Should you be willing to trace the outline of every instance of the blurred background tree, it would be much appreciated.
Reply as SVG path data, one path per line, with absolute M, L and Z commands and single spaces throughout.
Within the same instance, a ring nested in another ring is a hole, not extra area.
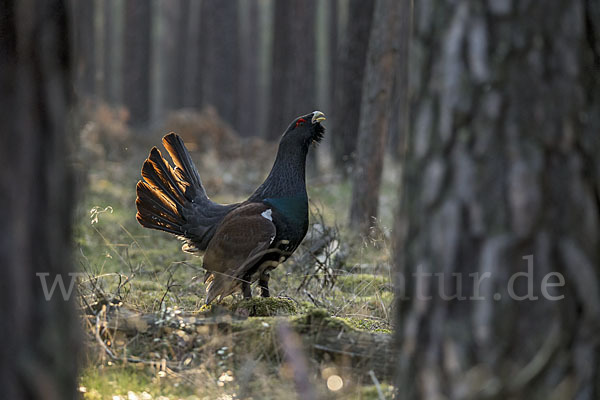
M 153 12 L 152 2 L 133 0 L 126 0 L 124 11 L 124 41 L 122 61 L 123 103 L 129 111 L 131 125 L 135 127 L 145 127 L 151 117 L 151 90 L 154 90 L 154 84 L 151 88 L 151 83 L 157 84 L 156 80 L 151 80 L 152 71 L 149 67 L 152 59 L 151 53 L 155 46 L 151 41 L 153 28 L 151 18 L 157 14 Z M 106 80 L 110 76 L 105 72 L 96 72 Z M 99 15 L 104 10 L 97 6 Z
M 348 17 L 343 34 L 341 38 L 337 55 L 337 69 L 333 77 L 334 83 L 333 97 L 331 101 L 332 110 L 335 110 L 330 119 L 331 128 L 336 132 L 331 139 L 333 159 L 336 167 L 346 174 L 352 169 L 358 134 L 358 130 L 366 56 L 373 17 L 372 18 L 375 0 L 351 0 L 349 6 Z
M 375 6 L 372 32 L 370 36 L 363 82 L 356 149 L 357 154 L 354 167 L 350 214 L 350 225 L 361 232 L 368 233 L 369 227 L 374 224 L 373 220 L 378 216 L 378 203 L 389 120 L 396 115 L 396 110 L 392 110 L 392 91 L 394 76 L 398 68 L 395 43 L 400 40 L 399 31 L 403 3 L 395 0 L 378 0 Z

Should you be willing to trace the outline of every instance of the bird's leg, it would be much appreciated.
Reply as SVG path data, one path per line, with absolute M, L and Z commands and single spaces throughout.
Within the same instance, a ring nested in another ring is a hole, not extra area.
M 269 293 L 268 283 L 270 276 L 269 271 L 266 269 L 261 272 L 259 279 L 259 283 L 258 284 L 261 289 L 261 296 L 264 297 L 270 297 L 270 291 Z
M 251 277 L 252 276 L 248 275 L 243 277 L 242 286 L 242 291 L 244 299 L 250 299 L 252 296 L 251 287 L 250 285 L 251 281 Z

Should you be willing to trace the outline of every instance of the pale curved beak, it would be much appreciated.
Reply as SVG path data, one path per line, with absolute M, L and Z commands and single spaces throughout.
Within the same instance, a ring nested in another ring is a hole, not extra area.
M 315 123 L 320 122 L 326 120 L 326 118 L 323 112 L 319 111 L 314 111 L 313 114 L 311 122 L 314 124 Z

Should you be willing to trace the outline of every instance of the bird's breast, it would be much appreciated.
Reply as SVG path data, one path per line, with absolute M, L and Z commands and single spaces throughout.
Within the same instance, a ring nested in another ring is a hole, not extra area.
M 276 240 L 280 241 L 284 240 L 289 242 L 289 245 L 295 249 L 305 236 L 308 228 L 308 200 L 306 194 L 300 196 L 273 198 L 265 199 L 263 202 L 272 208 L 272 218 L 277 230 L 277 235 Z

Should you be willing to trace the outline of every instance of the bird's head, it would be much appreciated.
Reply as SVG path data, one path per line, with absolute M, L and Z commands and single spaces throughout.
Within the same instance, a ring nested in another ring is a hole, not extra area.
M 320 111 L 314 111 L 312 113 L 295 118 L 285 132 L 281 140 L 282 143 L 292 143 L 295 145 L 304 145 L 308 146 L 312 143 L 319 143 L 322 139 L 324 135 L 325 129 L 320 123 L 326 119 L 324 114 Z

